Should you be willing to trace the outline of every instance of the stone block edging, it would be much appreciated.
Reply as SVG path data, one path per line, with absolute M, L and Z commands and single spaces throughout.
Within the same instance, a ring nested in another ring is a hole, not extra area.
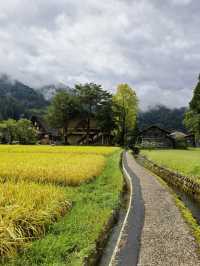
M 136 155 L 136 159 L 140 164 L 148 169 L 162 178 L 168 183 L 171 185 L 176 187 L 195 198 L 196 200 L 200 202 L 200 184 L 195 182 L 191 177 L 185 176 L 177 172 L 175 172 L 157 164 L 144 156 L 140 155 Z

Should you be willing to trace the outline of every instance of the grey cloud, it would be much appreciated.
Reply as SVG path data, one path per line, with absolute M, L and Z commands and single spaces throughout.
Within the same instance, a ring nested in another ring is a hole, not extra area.
M 162 1 L 158 0 L 150 1 L 146 0 L 134 1 L 107 0 L 99 1 L 87 0 L 83 1 L 65 0 L 9 0 L 0 2 L 0 72 L 4 72 L 33 86 L 39 86 L 54 82 L 62 82 L 72 85 L 77 82 L 83 82 L 92 81 L 100 83 L 107 89 L 113 91 L 118 83 L 127 82 L 136 89 L 142 108 L 159 103 L 174 107 L 186 105 L 190 99 L 199 71 L 200 55 L 199 51 L 200 43 L 199 29 L 200 19 L 199 14 L 200 2 L 192 0 L 172 0 Z

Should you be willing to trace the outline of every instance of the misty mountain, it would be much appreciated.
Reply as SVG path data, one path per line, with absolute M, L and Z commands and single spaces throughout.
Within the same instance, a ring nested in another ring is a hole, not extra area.
M 140 130 L 141 130 L 152 125 L 155 125 L 159 126 L 164 129 L 172 130 L 176 130 L 186 132 L 186 129 L 183 123 L 184 115 L 187 109 L 186 107 L 177 108 L 171 109 L 167 107 L 162 105 L 158 105 L 149 109 L 150 110 L 140 112 L 138 116 L 138 126 Z
M 32 88 L 16 80 L 12 80 L 11 78 L 6 75 L 1 75 L 0 78 L 0 119 L 6 119 L 11 118 L 18 119 L 21 117 L 26 117 L 30 115 L 32 109 L 40 109 L 46 107 L 48 103 L 44 98 L 42 94 L 36 91 Z
M 38 89 L 39 92 L 43 95 L 45 99 L 49 101 L 50 100 L 54 97 L 57 92 L 62 91 L 64 91 L 62 90 L 69 92 L 73 90 L 68 86 L 64 85 L 66 84 L 60 83 L 56 83 L 58 84 L 52 84 L 44 86 Z

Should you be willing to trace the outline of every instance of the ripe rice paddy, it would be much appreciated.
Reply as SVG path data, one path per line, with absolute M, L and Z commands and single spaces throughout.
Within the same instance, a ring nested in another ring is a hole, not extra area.
M 106 160 L 103 155 L 89 154 L 79 154 L 63 153 L 64 154 L 55 153 L 7 153 L 5 152 L 1 154 L 0 167 L 0 180 L 23 181 L 25 180 L 34 181 L 41 183 L 49 183 L 65 185 L 77 185 L 90 179 L 100 174 L 103 169 Z
M 61 147 L 39 146 L 18 146 L 0 145 L 0 251 L 0 260 L 6 265 L 8 257 L 15 258 L 17 253 L 32 246 L 31 241 L 42 237 L 46 240 L 46 234 L 50 225 L 60 219 L 63 227 L 62 216 L 64 215 L 65 219 L 65 223 L 68 222 L 69 209 L 74 206 L 73 202 L 77 201 L 77 206 L 74 211 L 76 212 L 76 222 L 71 225 L 77 238 L 81 233 L 79 230 L 79 226 L 84 228 L 83 213 L 82 211 L 88 202 L 90 206 L 97 196 L 96 193 L 97 186 L 102 191 L 98 196 L 99 198 L 91 210 L 84 210 L 89 223 L 93 221 L 89 227 L 94 243 L 103 226 L 110 216 L 114 207 L 119 199 L 119 193 L 122 187 L 122 179 L 118 169 L 118 164 L 120 149 L 107 147 Z M 118 176 L 112 179 L 113 172 L 109 177 L 103 175 L 98 181 L 103 182 L 101 185 L 93 185 L 94 181 L 87 185 L 88 181 L 94 180 L 103 173 L 108 161 L 115 155 L 116 160 L 114 162 Z M 119 185 L 112 187 L 110 194 L 105 194 L 105 200 L 104 198 L 105 183 L 109 188 L 108 184 L 112 185 L 112 181 Z M 73 238 L 70 232 L 68 237 L 69 228 L 65 227 L 61 230 L 65 231 L 64 238 L 68 241 L 72 241 Z M 19 265 L 23 264 L 20 258 L 21 254 L 12 265 L 17 265 L 19 259 Z M 93 226 L 98 228 L 98 234 L 93 235 Z M 87 187 L 91 184 L 93 189 L 89 192 Z M 103 209 L 98 207 L 99 204 L 104 204 Z M 88 211 L 94 216 L 90 218 Z M 79 218 L 80 225 L 76 224 Z M 44 245 L 46 253 L 48 248 Z M 26 262 L 31 266 L 32 262 Z M 73 246 L 75 243 L 68 242 Z M 96 225 L 93 220 L 98 221 Z M 81 237 L 80 241 L 82 241 L 86 244 Z M 40 246 L 38 250 L 43 250 Z M 78 203 L 81 199 L 82 204 Z M 52 255 L 55 251 L 51 250 Z M 67 242 L 64 247 L 67 248 Z M 114 205 L 110 204 L 114 201 Z M 38 261 L 35 265 L 39 265 Z
M 36 239 L 45 234 L 45 225 L 50 224 L 66 213 L 70 206 L 69 202 L 66 200 L 64 191 L 58 187 L 50 185 L 41 186 L 33 183 L 18 183 L 16 184 L 8 182 L 0 184 L 0 257 L 7 255 L 11 255 L 16 252 L 16 250 L 24 246 L 30 240 Z
M 35 153 L 39 154 L 43 153 L 47 154 L 48 153 L 57 153 L 61 154 L 65 153 L 68 154 L 72 153 L 81 154 L 90 154 L 105 155 L 109 155 L 118 150 L 120 149 L 116 147 L 92 146 L 55 146 L 35 145 L 36 146 L 30 145 L 23 146 L 19 145 L 0 145 L 0 153 L 2 152 L 15 153 Z

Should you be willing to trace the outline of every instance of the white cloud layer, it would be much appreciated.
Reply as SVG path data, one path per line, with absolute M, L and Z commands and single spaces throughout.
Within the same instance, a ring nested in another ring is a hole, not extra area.
M 168 0 L 164 1 L 156 0 L 152 1 L 146 0 L 108 0 L 97 1 L 91 0 L 8 0 L 0 2 L 0 71 L 8 74 L 32 86 L 39 86 L 55 82 L 63 82 L 69 85 L 79 82 L 94 82 L 102 84 L 106 89 L 113 91 L 118 83 L 127 82 L 136 89 L 141 103 L 142 108 L 160 103 L 173 107 L 179 107 L 187 104 L 192 94 L 192 90 L 197 80 L 197 76 L 200 70 L 200 33 L 199 29 L 200 21 L 200 2 L 192 0 Z

